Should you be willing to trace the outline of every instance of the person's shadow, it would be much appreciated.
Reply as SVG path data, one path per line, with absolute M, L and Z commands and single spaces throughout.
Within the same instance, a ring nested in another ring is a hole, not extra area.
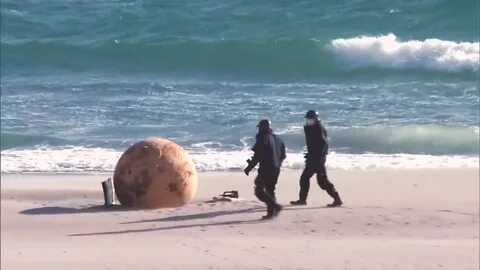
M 157 228 L 157 227 L 141 229 L 137 229 L 87 233 L 71 234 L 67 236 L 82 236 L 105 235 L 109 235 L 131 233 L 136 233 L 154 231 L 160 231 L 200 227 L 205 228 L 205 227 L 250 224 L 256 224 L 262 222 L 268 222 L 268 220 L 258 219 L 243 220 L 239 220 L 219 222 L 195 224 L 175 225 Z M 28 209 L 20 212 L 20 214 L 35 215 L 48 215 L 71 214 L 110 212 L 129 211 L 140 210 L 119 205 L 100 205 L 91 207 L 79 208 L 57 207 L 44 207 Z M 264 212 L 266 208 L 257 206 L 244 209 L 229 211 L 224 210 L 207 212 L 195 214 L 179 215 L 155 219 L 134 221 L 130 222 L 124 222 L 119 224 L 134 224 L 156 222 L 168 222 L 185 221 L 201 219 L 209 219 L 220 216 L 241 214 L 248 213 Z M 327 207 L 285 207 L 283 211 L 323 209 Z
M 250 225 L 264 222 L 268 222 L 271 220 L 255 219 L 249 219 L 247 220 L 243 219 L 241 220 L 237 220 L 220 222 L 202 223 L 179 225 L 175 225 L 163 227 L 153 227 L 142 229 L 137 229 L 114 231 L 72 234 L 68 236 L 83 236 L 106 235 L 110 235 L 132 233 L 136 233 L 156 231 L 164 231 L 177 229 L 196 228 L 196 227 L 205 228 L 217 226 Z M 167 217 L 163 218 L 120 223 L 121 224 L 131 224 L 151 222 L 183 221 L 199 219 L 208 219 L 219 216 L 248 213 L 261 212 L 265 212 L 265 207 L 253 207 L 250 208 L 232 211 L 217 211 L 195 214 Z M 313 210 L 324 209 L 328 207 L 322 206 L 324 207 L 287 207 L 283 209 L 287 211 L 304 210 Z
M 255 224 L 263 222 L 266 222 L 266 220 L 258 219 L 252 219 L 248 220 L 237 220 L 231 221 L 219 222 L 200 224 L 192 224 L 178 225 L 156 228 L 157 227 L 142 229 L 134 229 L 130 230 L 112 231 L 101 232 L 87 233 L 71 234 L 67 236 L 85 236 L 106 235 L 124 234 L 131 233 L 138 233 L 154 231 L 163 231 L 176 229 L 180 229 L 200 227 L 203 228 L 217 226 L 235 225 L 244 224 Z
M 207 219 L 216 217 L 220 216 L 240 214 L 246 213 L 261 212 L 265 212 L 265 207 L 253 207 L 249 208 L 237 210 L 226 211 L 226 210 L 206 212 L 202 213 L 195 214 L 183 215 L 173 216 L 155 219 L 124 222 L 119 224 L 131 224 L 151 222 L 157 222 L 180 221 L 185 221 L 199 219 Z
M 221 226 L 245 224 L 254 224 L 265 221 L 261 219 L 251 219 L 247 220 L 239 220 L 219 222 L 202 223 L 178 225 L 176 225 L 156 228 L 154 224 L 154 228 L 137 229 L 114 231 L 100 232 L 88 233 L 72 234 L 68 236 L 83 236 L 104 235 L 108 235 L 132 233 L 136 233 L 154 231 L 163 231 L 177 229 L 182 229 L 199 227 L 203 228 L 217 226 Z M 231 211 L 214 211 L 196 214 L 180 215 L 156 219 L 135 221 L 131 222 L 124 222 L 119 224 L 135 224 L 149 222 L 186 221 L 200 219 L 208 219 L 220 216 L 240 214 L 252 212 L 256 212 L 265 211 L 264 207 L 254 207 L 250 208 Z

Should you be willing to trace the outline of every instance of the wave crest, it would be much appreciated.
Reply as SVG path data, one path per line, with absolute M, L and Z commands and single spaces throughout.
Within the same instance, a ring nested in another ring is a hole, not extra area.
M 458 42 L 435 39 L 400 41 L 394 34 L 390 34 L 381 36 L 364 36 L 342 39 L 344 38 L 332 40 L 329 46 L 338 61 L 350 68 L 371 67 L 376 67 L 398 69 L 421 69 L 441 71 L 455 72 L 467 70 L 478 71 L 479 67 L 479 42 Z

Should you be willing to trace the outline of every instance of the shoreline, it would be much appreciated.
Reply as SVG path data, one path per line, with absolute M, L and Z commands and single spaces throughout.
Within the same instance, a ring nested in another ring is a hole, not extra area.
M 480 165 L 477 167 L 449 167 L 427 168 L 389 168 L 385 167 L 368 169 L 352 168 L 353 169 L 330 168 L 327 167 L 327 172 L 343 172 L 364 173 L 387 172 L 400 172 L 404 171 L 408 172 L 417 171 L 432 171 L 469 170 L 480 170 Z M 26 171 L 28 172 L 1 172 L 0 176 L 4 176 L 8 178 L 19 175 L 38 176 L 61 175 L 85 176 L 94 175 L 113 175 L 114 171 L 74 171 L 70 172 L 66 171 L 54 171 L 50 172 L 46 171 L 32 172 Z M 198 174 L 233 173 L 243 173 L 243 168 L 236 169 L 216 170 L 207 170 L 197 171 Z M 301 168 L 282 168 L 281 171 L 288 173 L 297 172 L 301 173 L 303 167 Z M 256 173 L 258 168 L 256 168 L 250 173 Z
M 81 147 L 68 149 L 24 150 L 3 150 L 1 159 L 2 167 L 2 173 L 65 173 L 100 173 L 113 171 L 123 152 L 110 149 L 102 149 Z M 479 155 L 454 155 L 404 154 L 399 153 L 391 154 L 379 154 L 371 153 L 353 154 L 331 152 L 327 158 L 326 169 L 339 170 L 357 170 L 422 169 L 461 168 L 479 168 Z M 220 152 L 216 150 L 212 152 L 207 151 L 200 153 L 191 150 L 187 150 L 195 163 L 198 171 L 203 172 L 210 172 L 214 171 L 229 172 L 242 171 L 246 165 L 245 160 L 251 157 L 252 152 L 248 150 Z M 304 152 L 287 152 L 287 156 L 282 166 L 284 170 L 298 170 L 304 168 Z

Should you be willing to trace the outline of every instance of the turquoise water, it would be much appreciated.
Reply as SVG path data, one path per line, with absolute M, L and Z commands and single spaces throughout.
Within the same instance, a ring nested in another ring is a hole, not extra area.
M 217 1 L 177 1 L 1 1 L 1 134 L 2 172 L 51 171 L 111 171 L 120 155 L 131 143 L 149 136 L 165 137 L 180 143 L 192 154 L 200 170 L 240 169 L 249 153 L 257 121 L 262 118 L 271 118 L 274 130 L 285 139 L 289 153 L 285 167 L 301 168 L 304 143 L 302 128 L 304 111 L 316 108 L 329 131 L 332 152 L 328 166 L 338 168 L 409 167 L 478 167 L 479 141 L 479 1 L 350 1 L 341 4 L 334 1 L 289 1 L 266 3 L 239 1 L 226 3 Z

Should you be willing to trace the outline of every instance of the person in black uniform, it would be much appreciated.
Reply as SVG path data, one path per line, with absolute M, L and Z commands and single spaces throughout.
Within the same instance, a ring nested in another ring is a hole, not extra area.
M 254 153 L 253 157 L 247 161 L 248 165 L 243 172 L 248 176 L 250 171 L 259 163 L 258 175 L 255 180 L 255 194 L 258 199 L 267 204 L 267 215 L 262 217 L 265 219 L 270 219 L 278 215 L 283 208 L 281 205 L 276 202 L 275 192 L 275 188 L 280 173 L 280 169 L 283 161 L 286 157 L 285 150 L 285 146 L 282 140 L 276 135 L 275 135 L 270 127 L 270 123 L 267 119 L 262 119 L 257 126 L 259 130 L 256 136 L 256 142 L 252 149 Z
M 325 165 L 328 152 L 328 148 L 327 131 L 318 118 L 318 114 L 315 110 L 310 110 L 305 114 L 306 122 L 304 129 L 307 147 L 307 152 L 305 156 L 306 161 L 306 165 L 300 179 L 300 185 L 299 200 L 295 201 L 290 201 L 292 205 L 307 205 L 307 198 L 310 186 L 310 179 L 315 173 L 316 175 L 318 184 L 322 190 L 324 190 L 334 199 L 333 203 L 327 205 L 327 207 L 340 207 L 343 203 L 333 184 L 328 179 Z

